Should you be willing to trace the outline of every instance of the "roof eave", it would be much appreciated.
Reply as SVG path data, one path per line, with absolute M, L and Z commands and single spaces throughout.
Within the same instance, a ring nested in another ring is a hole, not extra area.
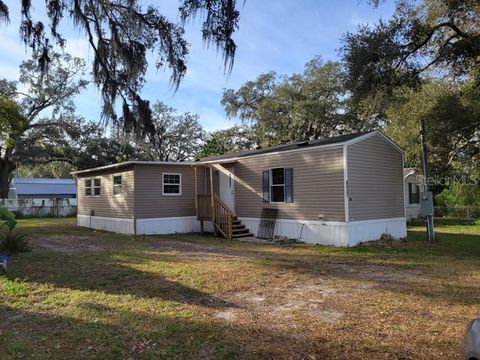
M 346 140 L 345 141 L 327 144 L 316 145 L 305 147 L 295 149 L 283 150 L 272 152 L 257 154 L 248 155 L 242 156 L 223 159 L 215 160 L 199 161 L 194 164 L 226 163 L 233 162 L 243 159 L 257 157 L 275 155 L 294 152 L 305 151 L 309 151 L 314 150 L 320 148 L 339 147 L 343 145 L 349 141 Z
M 69 174 L 76 175 L 90 173 L 95 172 L 112 169 L 117 169 L 128 166 L 133 165 L 167 165 L 171 166 L 173 165 L 186 166 L 190 166 L 194 162 L 175 162 L 153 161 L 128 161 L 120 163 L 114 164 L 99 167 L 72 172 Z

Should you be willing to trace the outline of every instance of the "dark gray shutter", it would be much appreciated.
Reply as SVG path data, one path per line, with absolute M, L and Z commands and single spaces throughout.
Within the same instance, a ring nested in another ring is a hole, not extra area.
M 293 169 L 291 168 L 285 168 L 285 202 L 288 203 L 292 203 L 293 201 Z
M 408 184 L 408 190 L 409 204 L 413 204 L 413 199 L 412 188 L 412 184 L 410 181 Z
M 265 170 L 264 172 L 263 170 L 263 175 L 262 177 L 263 181 L 262 185 L 263 191 L 263 202 L 270 202 L 270 193 L 269 170 Z

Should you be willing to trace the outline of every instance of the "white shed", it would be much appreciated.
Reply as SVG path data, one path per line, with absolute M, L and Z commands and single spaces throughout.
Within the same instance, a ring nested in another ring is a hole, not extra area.
M 407 220 L 418 218 L 420 215 L 420 192 L 423 191 L 423 187 L 421 177 L 417 175 L 415 168 L 404 168 L 404 192 L 406 212 L 406 216 Z

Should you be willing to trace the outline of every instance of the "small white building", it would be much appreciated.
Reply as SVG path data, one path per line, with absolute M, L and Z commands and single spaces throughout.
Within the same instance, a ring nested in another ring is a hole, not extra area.
M 404 192 L 406 212 L 406 216 L 407 220 L 414 219 L 420 217 L 420 192 L 423 191 L 423 187 L 421 177 L 416 174 L 416 170 L 413 168 L 404 168 Z

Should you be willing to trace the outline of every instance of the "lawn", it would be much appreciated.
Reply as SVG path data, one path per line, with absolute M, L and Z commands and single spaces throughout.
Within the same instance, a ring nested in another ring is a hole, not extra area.
M 438 243 L 426 244 L 422 228 L 410 228 L 408 241 L 349 248 L 298 245 L 286 246 L 233 242 L 202 235 L 179 235 L 152 237 L 136 237 L 98 232 L 75 227 L 73 219 L 32 219 L 20 221 L 19 228 L 30 235 L 32 251 L 14 256 L 7 274 L 0 278 L 0 359 L 177 359 L 230 359 L 234 358 L 303 359 L 451 359 L 459 357 L 461 342 L 468 321 L 480 314 L 480 225 L 438 226 Z

